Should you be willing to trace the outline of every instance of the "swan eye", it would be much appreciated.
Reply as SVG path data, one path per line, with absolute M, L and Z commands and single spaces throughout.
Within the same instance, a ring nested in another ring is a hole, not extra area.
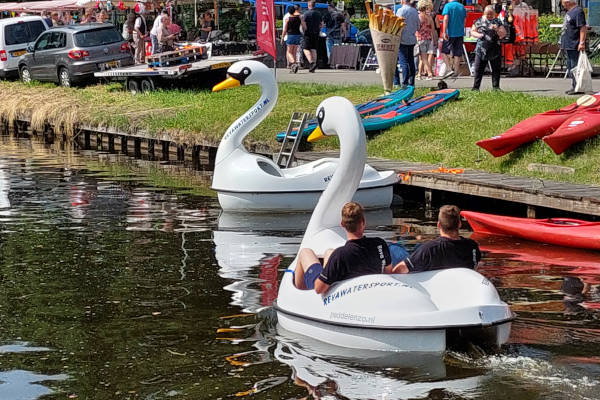
M 323 108 L 320 108 L 317 114 L 317 118 L 319 125 L 321 125 L 324 119 L 324 115 L 325 113 Z
M 249 76 L 251 72 L 249 68 L 247 67 L 245 67 L 242 71 L 243 75 L 248 76 Z

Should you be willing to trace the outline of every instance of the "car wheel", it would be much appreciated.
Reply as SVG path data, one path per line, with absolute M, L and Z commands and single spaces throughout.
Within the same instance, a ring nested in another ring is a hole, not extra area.
M 141 81 L 140 85 L 140 89 L 142 93 L 147 93 L 151 92 L 155 89 L 154 84 L 151 78 L 145 78 Z
M 138 94 L 140 91 L 139 84 L 137 80 L 133 79 L 128 79 L 126 85 L 128 91 L 132 94 Z
M 21 81 L 25 83 L 29 83 L 32 81 L 30 69 L 26 66 L 22 66 L 19 71 L 20 75 Z
M 61 68 L 58 73 L 59 81 L 60 85 L 64 87 L 71 87 L 72 85 L 72 78 L 67 68 Z

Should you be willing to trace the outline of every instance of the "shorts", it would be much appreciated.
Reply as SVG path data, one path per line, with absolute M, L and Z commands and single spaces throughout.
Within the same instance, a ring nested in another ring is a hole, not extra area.
M 306 288 L 310 290 L 314 289 L 314 283 L 316 280 L 320 275 L 323 270 L 323 266 L 319 263 L 314 263 L 307 269 L 304 275 L 304 281 Z
M 463 37 L 451 37 L 447 40 L 443 40 L 442 51 L 443 54 L 452 54 L 453 57 L 460 57 L 464 54 L 463 49 Z
M 434 45 L 433 40 L 425 40 L 417 42 L 417 46 L 420 53 L 435 54 L 436 50 Z
M 303 49 L 306 50 L 317 50 L 318 45 L 319 35 L 318 33 L 314 34 L 310 33 L 312 34 L 305 33 L 303 39 Z
M 300 45 L 300 44 L 302 40 L 302 35 L 293 35 L 289 34 L 287 35 L 286 44 L 289 45 Z

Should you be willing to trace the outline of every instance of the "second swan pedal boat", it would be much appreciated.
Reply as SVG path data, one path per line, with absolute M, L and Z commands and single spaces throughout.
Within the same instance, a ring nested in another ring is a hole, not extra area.
M 256 154 L 247 153 L 242 141 L 270 113 L 277 101 L 278 93 L 277 85 L 272 72 L 262 63 L 255 61 L 244 61 L 233 64 L 228 70 L 229 78 L 214 87 L 213 92 L 245 84 L 258 84 L 261 88 L 261 97 L 251 108 L 228 128 L 222 139 L 217 152 L 212 183 L 212 188 L 217 192 L 220 206 L 227 211 L 262 212 L 288 212 L 313 210 L 321 194 L 330 181 L 338 163 L 337 158 L 325 158 L 291 168 L 281 168 L 269 158 Z M 360 185 L 354 199 L 370 209 L 390 207 L 393 195 L 393 186 L 398 179 L 394 171 L 378 171 L 367 165 L 362 168 Z M 356 112 L 353 106 L 352 113 Z
M 282 278 L 275 306 L 280 326 L 285 330 L 302 334 L 338 346 L 374 350 L 394 351 L 443 352 L 446 348 L 447 335 L 467 335 L 479 342 L 501 345 L 507 341 L 514 315 L 507 304 L 502 301 L 492 283 L 476 271 L 459 268 L 400 275 L 365 275 L 336 283 L 322 296 L 311 290 L 299 290 L 294 286 L 292 272 L 296 266 L 296 258 Z M 345 233 L 340 226 L 341 211 L 344 204 L 350 201 L 359 184 L 366 156 L 366 139 L 359 115 L 348 100 L 335 96 L 322 102 L 318 110 L 319 129 L 308 140 L 319 136 L 321 132 L 326 135 L 338 135 L 340 144 L 340 161 L 328 187 L 323 193 L 312 215 L 300 247 L 311 249 L 321 257 L 327 249 L 341 247 L 346 241 Z

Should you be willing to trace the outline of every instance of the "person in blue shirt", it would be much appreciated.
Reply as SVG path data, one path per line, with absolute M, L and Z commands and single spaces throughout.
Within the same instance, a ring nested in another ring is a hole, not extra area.
M 465 28 L 466 10 L 464 6 L 457 0 L 450 0 L 444 7 L 442 12 L 443 18 L 443 36 L 442 52 L 446 66 L 454 69 L 446 74 L 446 77 L 459 75 L 460 62 L 463 55 L 463 40 Z
M 586 35 L 586 23 L 585 14 L 581 7 L 578 6 L 576 0 L 562 0 L 562 4 L 566 11 L 563 22 L 563 28 L 560 40 L 560 44 L 565 53 L 567 61 L 567 68 L 572 81 L 571 88 L 565 92 L 569 95 L 578 94 L 575 90 L 576 84 L 576 80 L 572 71 L 577 65 L 579 58 L 580 51 L 585 51 Z
M 420 22 L 418 12 L 411 4 L 416 2 L 416 0 L 402 0 L 402 7 L 396 12 L 396 16 L 404 18 L 405 26 L 401 34 L 398 61 L 402 70 L 403 79 L 402 80 L 402 86 L 414 86 L 416 71 L 414 53 L 414 48 L 417 43 L 416 34 L 420 26 Z M 399 72 L 397 68 L 396 69 L 394 80 L 395 85 L 399 85 Z

